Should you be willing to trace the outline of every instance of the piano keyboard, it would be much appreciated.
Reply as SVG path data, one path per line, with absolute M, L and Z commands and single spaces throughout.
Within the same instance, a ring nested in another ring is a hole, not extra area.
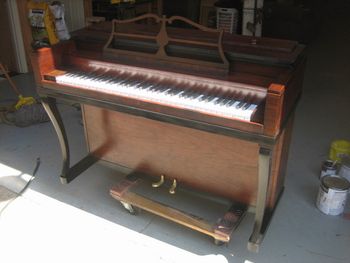
M 144 76 L 132 75 L 125 72 L 113 76 L 107 72 L 96 71 L 92 72 L 70 71 L 55 78 L 57 83 L 78 86 L 87 89 L 110 93 L 123 96 L 161 104 L 200 112 L 213 115 L 218 115 L 227 118 L 234 118 L 247 121 L 250 121 L 253 114 L 258 106 L 257 98 L 252 94 L 241 96 L 243 94 L 224 91 L 218 88 L 216 89 L 205 90 L 185 82 L 181 83 L 170 83 L 166 80 L 156 80 L 151 78 L 145 79 Z

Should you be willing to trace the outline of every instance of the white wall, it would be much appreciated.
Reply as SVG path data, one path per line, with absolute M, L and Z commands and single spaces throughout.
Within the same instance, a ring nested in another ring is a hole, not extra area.
M 69 31 L 73 31 L 81 28 L 85 26 L 84 9 L 84 7 L 83 0 L 58 0 L 65 5 L 65 20 Z M 54 0 L 42 0 L 50 4 Z
M 70 32 L 81 28 L 85 26 L 84 9 L 84 7 L 83 0 L 61 0 L 59 1 L 65 5 L 65 18 L 67 26 Z
M 7 0 L 7 4 L 9 17 L 10 29 L 12 36 L 14 47 L 16 62 L 17 71 L 20 73 L 24 73 L 28 72 L 28 68 L 27 66 L 25 50 L 23 40 L 20 21 L 18 12 L 17 3 L 16 1 Z

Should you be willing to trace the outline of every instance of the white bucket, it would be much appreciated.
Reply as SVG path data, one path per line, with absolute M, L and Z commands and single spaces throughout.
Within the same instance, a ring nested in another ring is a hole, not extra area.
M 350 183 L 344 178 L 339 176 L 331 176 L 327 175 L 322 178 L 317 199 L 316 205 L 319 210 L 323 213 L 329 215 L 339 215 L 343 213 L 345 207 L 347 196 L 348 191 L 350 187 Z

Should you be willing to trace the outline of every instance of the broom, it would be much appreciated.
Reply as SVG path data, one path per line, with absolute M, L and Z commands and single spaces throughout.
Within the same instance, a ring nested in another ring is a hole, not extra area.
M 0 62 L 0 71 L 2 71 L 9 83 L 11 87 L 18 96 L 18 100 L 13 108 L 14 110 L 10 110 L 5 112 L 1 118 L 4 122 L 9 124 L 13 124 L 20 127 L 24 127 L 28 126 L 32 124 L 44 122 L 49 121 L 49 119 L 46 113 L 41 104 L 36 101 L 33 97 L 24 97 L 14 83 L 8 74 L 7 71 Z
M 1 63 L 0 64 L 0 69 L 3 73 L 8 81 L 12 89 L 14 90 L 18 97 L 18 100 L 14 107 L 17 110 L 19 110 L 22 106 L 27 105 L 31 105 L 37 102 L 36 101 L 33 97 L 24 97 L 20 92 L 8 74 L 7 71 Z

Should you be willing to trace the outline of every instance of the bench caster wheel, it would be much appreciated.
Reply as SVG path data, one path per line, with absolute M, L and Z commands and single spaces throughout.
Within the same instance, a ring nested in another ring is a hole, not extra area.
M 121 203 L 123 206 L 130 214 L 135 215 L 138 213 L 137 211 L 131 204 L 121 201 Z
M 225 244 L 225 242 L 217 239 L 214 239 L 214 244 L 218 246 L 221 246 Z

